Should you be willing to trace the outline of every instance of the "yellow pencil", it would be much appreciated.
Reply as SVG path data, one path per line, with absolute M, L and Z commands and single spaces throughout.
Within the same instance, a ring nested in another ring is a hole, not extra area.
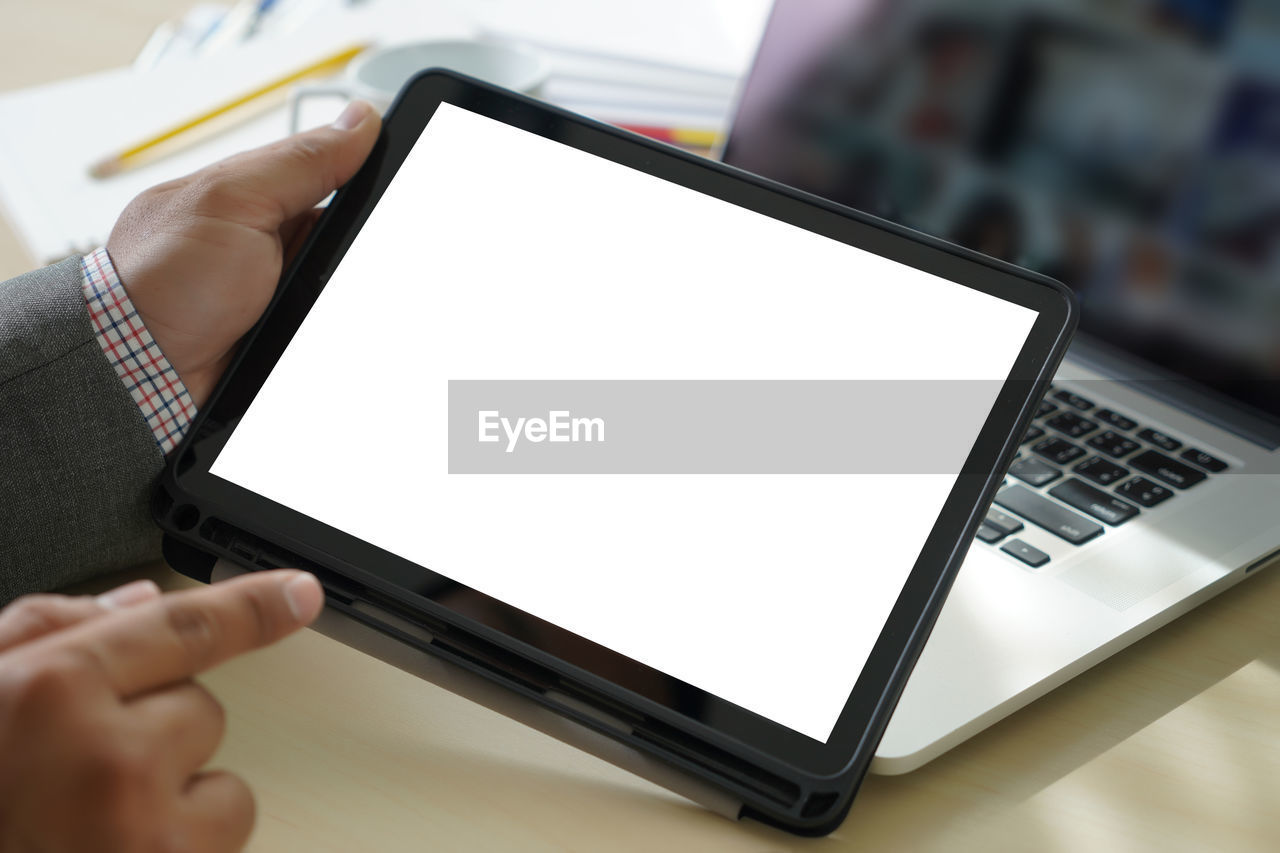
M 220 120 L 251 106 L 273 104 L 272 96 L 283 97 L 290 85 L 310 77 L 336 72 L 367 48 L 368 44 L 358 44 L 343 49 L 255 88 L 103 159 L 90 167 L 90 175 L 96 178 L 105 178 L 207 138 L 208 133 L 196 133 L 196 129 L 209 130 L 215 126 L 225 130 L 226 123 Z

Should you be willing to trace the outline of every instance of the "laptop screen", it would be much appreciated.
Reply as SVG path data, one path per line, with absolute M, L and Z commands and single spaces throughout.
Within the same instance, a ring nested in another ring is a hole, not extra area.
M 1280 6 L 1261 0 L 1001 0 L 777 0 L 742 97 L 723 159 L 739 167 L 1058 278 L 1081 294 L 1084 333 L 1153 364 L 1212 387 L 1280 424 Z
M 1038 317 L 1036 311 L 444 102 L 437 110 L 209 470 L 221 478 L 818 741 L 826 741 Z

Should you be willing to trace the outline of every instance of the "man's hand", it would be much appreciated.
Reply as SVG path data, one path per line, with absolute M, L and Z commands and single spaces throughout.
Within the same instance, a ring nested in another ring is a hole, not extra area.
M 186 177 L 143 191 L 122 213 L 109 238 L 107 250 L 127 293 L 153 338 L 182 379 L 197 406 L 202 406 L 231 359 L 236 343 L 259 318 L 272 297 L 285 261 L 300 245 L 319 213 L 314 206 L 353 176 L 368 155 L 378 135 L 381 120 L 372 106 L 354 101 L 332 126 L 315 129 L 228 159 Z
M 254 803 L 245 782 L 226 772 L 201 770 L 216 750 L 224 731 L 224 710 L 192 676 L 238 654 L 270 644 L 314 620 L 323 605 L 323 592 L 311 574 L 284 570 L 258 573 L 207 588 L 161 596 L 152 584 L 132 584 L 98 599 L 35 596 L 17 601 L 0 614 L 0 851 L 231 851 L 241 849 L 253 827 Z

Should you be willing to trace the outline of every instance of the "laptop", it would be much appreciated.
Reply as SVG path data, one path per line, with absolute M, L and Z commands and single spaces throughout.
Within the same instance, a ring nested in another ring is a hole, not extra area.
M 1081 331 L 1012 464 L 877 752 L 871 771 L 893 775 L 914 769 L 1280 557 L 1280 14 L 1261 0 L 1209 3 L 1186 0 L 1039 0 L 776 0 L 720 156 L 732 165 L 1059 278 L 1081 295 Z M 937 430 L 947 430 L 947 411 L 938 408 Z

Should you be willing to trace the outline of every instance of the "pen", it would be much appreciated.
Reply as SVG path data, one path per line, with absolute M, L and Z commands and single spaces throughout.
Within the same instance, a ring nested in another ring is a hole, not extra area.
M 254 37 L 260 30 L 263 20 L 271 11 L 276 4 L 276 0 L 258 0 L 254 13 L 243 38 L 248 39 Z
M 165 21 L 156 28 L 139 53 L 133 64 L 134 69 L 145 70 L 154 67 L 173 44 L 178 34 L 178 28 L 172 21 Z
M 199 47 L 200 56 L 207 56 L 244 39 L 251 30 L 257 17 L 259 5 L 258 0 L 241 0 L 226 12 L 217 26 L 202 42 Z

